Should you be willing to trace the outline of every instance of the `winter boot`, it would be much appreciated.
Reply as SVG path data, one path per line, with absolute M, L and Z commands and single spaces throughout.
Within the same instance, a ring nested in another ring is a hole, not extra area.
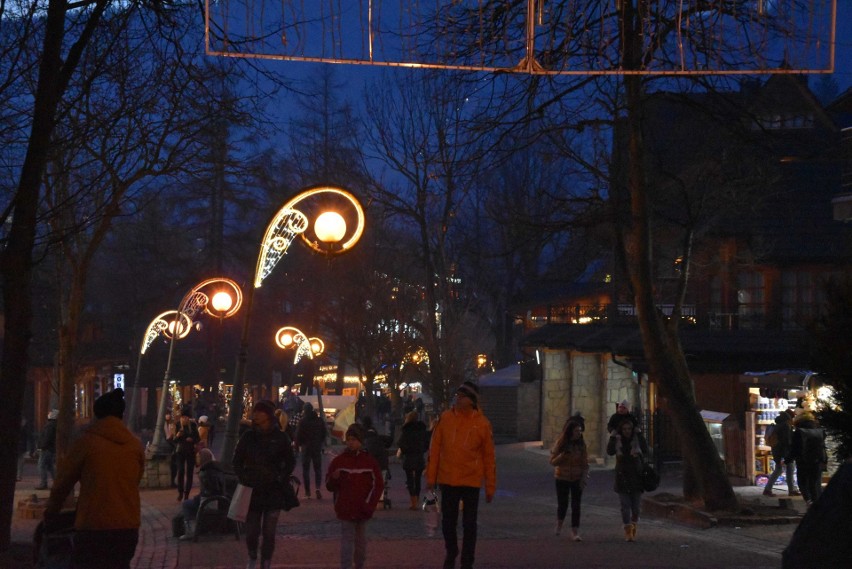
M 195 521 L 184 520 L 184 526 L 185 530 L 183 535 L 179 537 L 179 540 L 184 541 L 193 540 L 195 537 Z
M 246 566 L 246 569 L 256 569 L 257 567 L 257 559 L 254 559 L 250 558 Z
M 578 542 L 582 541 L 582 539 L 579 534 L 579 528 L 572 528 L 571 532 L 572 534 L 572 540 Z
M 417 510 L 418 508 L 418 503 L 419 501 L 417 496 L 410 496 L 410 505 L 409 509 L 412 510 Z
M 637 523 L 635 523 L 637 522 L 631 523 L 631 540 L 629 541 L 635 541 L 637 530 Z
M 271 560 L 261 560 L 261 569 L 271 569 Z
M 555 535 L 558 536 L 561 534 L 561 530 L 563 525 L 563 520 L 557 520 L 557 523 L 555 529 Z
M 629 542 L 633 541 L 632 534 L 632 524 L 626 524 L 622 527 L 624 528 L 625 541 Z

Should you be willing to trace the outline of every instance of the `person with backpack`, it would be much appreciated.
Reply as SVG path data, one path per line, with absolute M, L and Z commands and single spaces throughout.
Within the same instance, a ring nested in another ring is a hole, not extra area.
M 792 451 L 792 435 L 791 416 L 786 411 L 779 413 L 775 420 L 775 424 L 768 427 L 765 438 L 765 445 L 770 446 L 775 465 L 774 470 L 770 475 L 763 493 L 764 496 L 774 497 L 773 487 L 780 475 L 784 472 L 789 495 L 794 497 L 802 494 L 795 489 L 794 478 L 794 462 L 791 457 Z
M 316 412 L 310 403 L 306 403 L 303 410 L 304 414 L 298 425 L 296 433 L 296 443 L 301 448 L 303 481 L 306 499 L 311 499 L 311 486 L 310 473 L 312 464 L 315 476 L 316 499 L 322 499 L 322 494 L 320 488 L 322 481 L 322 452 L 326 436 L 326 426 L 324 421 Z
M 806 411 L 794 420 L 795 429 L 792 440 L 792 455 L 796 462 L 800 490 L 808 506 L 814 503 L 820 496 L 822 489 L 821 479 L 823 470 L 827 468 L 827 455 L 825 445 L 825 431 L 821 428 L 812 412 Z

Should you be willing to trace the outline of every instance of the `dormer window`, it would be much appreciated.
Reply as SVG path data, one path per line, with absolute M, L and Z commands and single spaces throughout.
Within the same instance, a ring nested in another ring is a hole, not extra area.
M 810 128 L 814 126 L 814 117 L 812 113 L 802 114 L 779 114 L 763 115 L 758 118 L 754 128 L 761 128 L 769 130 L 792 129 Z

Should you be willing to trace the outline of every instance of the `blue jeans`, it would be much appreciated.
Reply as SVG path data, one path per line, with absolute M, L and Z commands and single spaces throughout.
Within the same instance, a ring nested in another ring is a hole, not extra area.
M 55 451 L 52 450 L 42 449 L 39 454 L 38 467 L 40 475 L 40 487 L 46 488 L 48 485 L 48 474 L 51 481 L 55 480 Z
M 352 521 L 345 521 L 341 520 L 341 536 L 340 565 L 341 569 L 349 569 L 354 561 L 355 569 L 363 569 L 365 564 L 367 543 L 366 535 L 366 531 L 368 520 Z
M 619 493 L 619 495 L 623 525 L 639 522 L 641 498 L 641 492 L 635 492 L 631 493 Z
M 473 567 L 477 537 L 477 522 L 480 487 L 475 487 L 440 485 L 441 496 L 442 529 L 447 559 L 455 559 L 459 552 L 457 530 L 460 501 L 465 505 L 462 514 L 463 539 L 461 554 L 461 565 L 462 569 Z
M 772 491 L 775 483 L 784 469 L 786 469 L 785 477 L 789 493 L 793 492 L 795 488 L 793 476 L 794 476 L 794 461 L 784 461 L 783 466 L 780 460 L 775 460 L 775 467 L 773 471 L 770 475 L 765 488 L 765 491 Z

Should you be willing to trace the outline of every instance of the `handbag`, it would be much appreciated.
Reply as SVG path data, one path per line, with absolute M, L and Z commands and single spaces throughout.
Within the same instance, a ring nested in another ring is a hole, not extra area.
M 642 484 L 643 490 L 648 492 L 656 490 L 658 488 L 660 481 L 660 476 L 651 465 L 650 463 L 646 462 L 643 465 L 641 473 Z
M 294 487 L 294 481 L 300 485 L 302 485 L 296 477 L 290 476 L 287 480 L 283 482 L 283 510 L 288 511 L 301 505 L 299 501 L 297 491 Z
M 245 522 L 250 507 L 252 492 L 252 488 L 238 483 L 231 499 L 227 517 L 238 522 Z

